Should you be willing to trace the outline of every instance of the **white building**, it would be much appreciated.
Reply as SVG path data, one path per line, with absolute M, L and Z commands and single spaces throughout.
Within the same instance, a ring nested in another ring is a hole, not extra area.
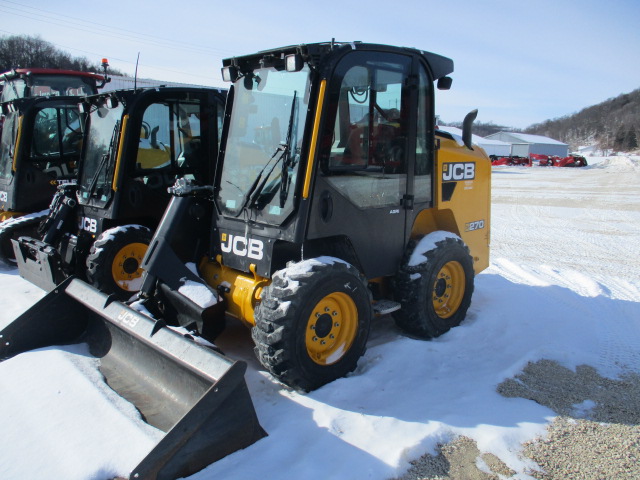
M 506 142 L 481 137 L 476 135 L 472 135 L 472 143 L 481 147 L 484 149 L 487 155 L 501 157 L 511 155 L 511 144 Z M 462 130 L 456 127 L 442 126 L 438 126 L 438 129 L 449 133 L 460 138 L 460 143 L 462 136 Z
M 528 157 L 531 153 L 551 156 L 556 155 L 560 157 L 564 157 L 568 156 L 569 150 L 569 145 L 553 139 L 544 136 L 512 132 L 506 132 L 502 131 L 485 137 L 488 139 L 497 140 L 511 144 L 511 156 L 517 156 Z
M 142 78 L 135 79 L 132 77 L 127 77 L 115 75 L 111 76 L 111 81 L 105 85 L 101 92 L 106 92 L 121 89 L 133 89 L 134 87 L 141 89 L 160 86 L 173 87 L 187 87 L 210 88 L 215 88 L 213 87 L 207 87 L 200 85 L 180 83 Z

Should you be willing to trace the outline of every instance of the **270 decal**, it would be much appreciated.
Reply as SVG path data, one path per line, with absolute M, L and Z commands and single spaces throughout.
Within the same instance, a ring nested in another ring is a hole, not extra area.
M 476 230 L 483 229 L 485 226 L 485 221 L 483 220 L 480 220 L 471 222 L 465 224 L 465 232 L 475 231 Z

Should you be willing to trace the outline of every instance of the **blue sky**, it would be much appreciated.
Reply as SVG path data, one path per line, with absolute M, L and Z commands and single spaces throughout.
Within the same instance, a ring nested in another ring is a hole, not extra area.
M 0 0 L 0 35 L 24 34 L 37 35 L 74 55 L 97 61 L 106 56 L 114 68 L 133 74 L 136 58 L 140 52 L 139 77 L 222 87 L 220 68 L 222 58 L 285 45 L 332 40 L 347 41 L 357 40 L 414 47 L 448 56 L 454 60 L 453 87 L 449 92 L 439 92 L 436 102 L 437 112 L 444 121 L 461 121 L 467 111 L 479 108 L 478 120 L 521 128 L 549 119 L 568 115 L 612 97 L 640 88 L 640 2 L 636 0 L 555 0 L 533 0 L 526 2 L 509 0 L 338 1 L 246 0 L 226 2 L 199 0 L 141 2 L 114 0 L 107 2 Z

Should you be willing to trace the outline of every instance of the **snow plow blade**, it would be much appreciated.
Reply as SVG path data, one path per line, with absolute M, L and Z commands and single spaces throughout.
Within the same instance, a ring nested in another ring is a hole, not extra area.
M 137 407 L 146 422 L 166 432 L 158 443 L 130 474 L 129 479 L 173 479 L 188 476 L 227 455 L 252 444 L 266 435 L 259 423 L 244 377 L 246 364 L 229 359 L 211 349 L 202 346 L 115 300 L 78 279 L 69 278 L 0 332 L 0 359 L 4 360 L 23 352 L 48 346 L 86 342 L 92 354 L 101 359 L 101 370 L 109 386 Z

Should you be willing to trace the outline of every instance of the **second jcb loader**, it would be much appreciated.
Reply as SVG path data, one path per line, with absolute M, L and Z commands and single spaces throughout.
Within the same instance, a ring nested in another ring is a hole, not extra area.
M 203 183 L 211 182 L 226 96 L 224 90 L 205 88 L 179 87 L 159 87 L 145 90 L 119 90 L 84 98 L 80 105 L 86 124 L 85 146 L 82 152 L 77 184 L 61 186 L 52 201 L 48 217 L 38 226 L 38 235 L 24 234 L 16 243 L 15 256 L 21 276 L 48 291 L 70 275 L 86 279 L 103 291 L 128 299 L 141 285 L 141 261 L 155 229 L 169 201 L 167 190 L 179 176 L 186 176 Z
M 106 72 L 108 64 L 105 58 L 103 62 L 104 75 L 85 72 L 37 68 L 21 68 L 0 74 L 0 80 L 4 84 L 0 99 L 0 264 L 15 266 L 11 238 L 16 238 L 16 231 L 35 233 L 35 229 L 46 214 L 46 209 L 59 184 L 75 183 L 82 144 L 83 132 L 77 105 L 80 96 L 96 94 L 110 79 Z
M 42 345 L 87 340 L 101 357 L 117 350 L 121 375 L 131 379 L 129 395 L 157 381 L 170 392 L 184 389 L 178 373 L 150 367 L 158 360 L 193 367 L 207 365 L 226 377 L 229 360 L 215 351 L 199 347 L 199 358 L 185 358 L 179 344 L 161 350 L 142 348 L 165 336 L 171 323 L 213 338 L 220 332 L 227 317 L 235 317 L 250 327 L 259 362 L 278 379 L 300 391 L 312 390 L 353 371 L 366 348 L 372 317 L 390 313 L 400 327 L 414 337 L 436 337 L 461 323 L 470 305 L 475 275 L 489 265 L 491 162 L 482 149 L 471 145 L 471 125 L 477 111 L 466 116 L 461 141 L 435 129 L 435 87 L 449 89 L 454 62 L 439 55 L 415 49 L 363 43 L 332 42 L 291 46 L 223 60 L 223 78 L 231 82 L 214 182 L 202 185 L 183 178 L 172 187 L 172 198 L 143 259 L 144 280 L 136 301 L 128 305 L 113 300 L 78 279 L 67 280 L 1 332 L 8 345 L 0 344 L 0 356 L 9 357 Z M 248 417 L 253 425 L 254 412 L 246 407 L 246 414 L 227 419 L 238 426 L 224 432 L 231 440 L 245 431 Z M 62 318 L 51 315 L 47 302 L 68 313 Z M 203 465 L 183 458 L 184 469 L 192 472 Z M 138 382 L 140 371 L 148 367 L 148 382 Z M 221 456 L 212 448 L 208 462 Z

